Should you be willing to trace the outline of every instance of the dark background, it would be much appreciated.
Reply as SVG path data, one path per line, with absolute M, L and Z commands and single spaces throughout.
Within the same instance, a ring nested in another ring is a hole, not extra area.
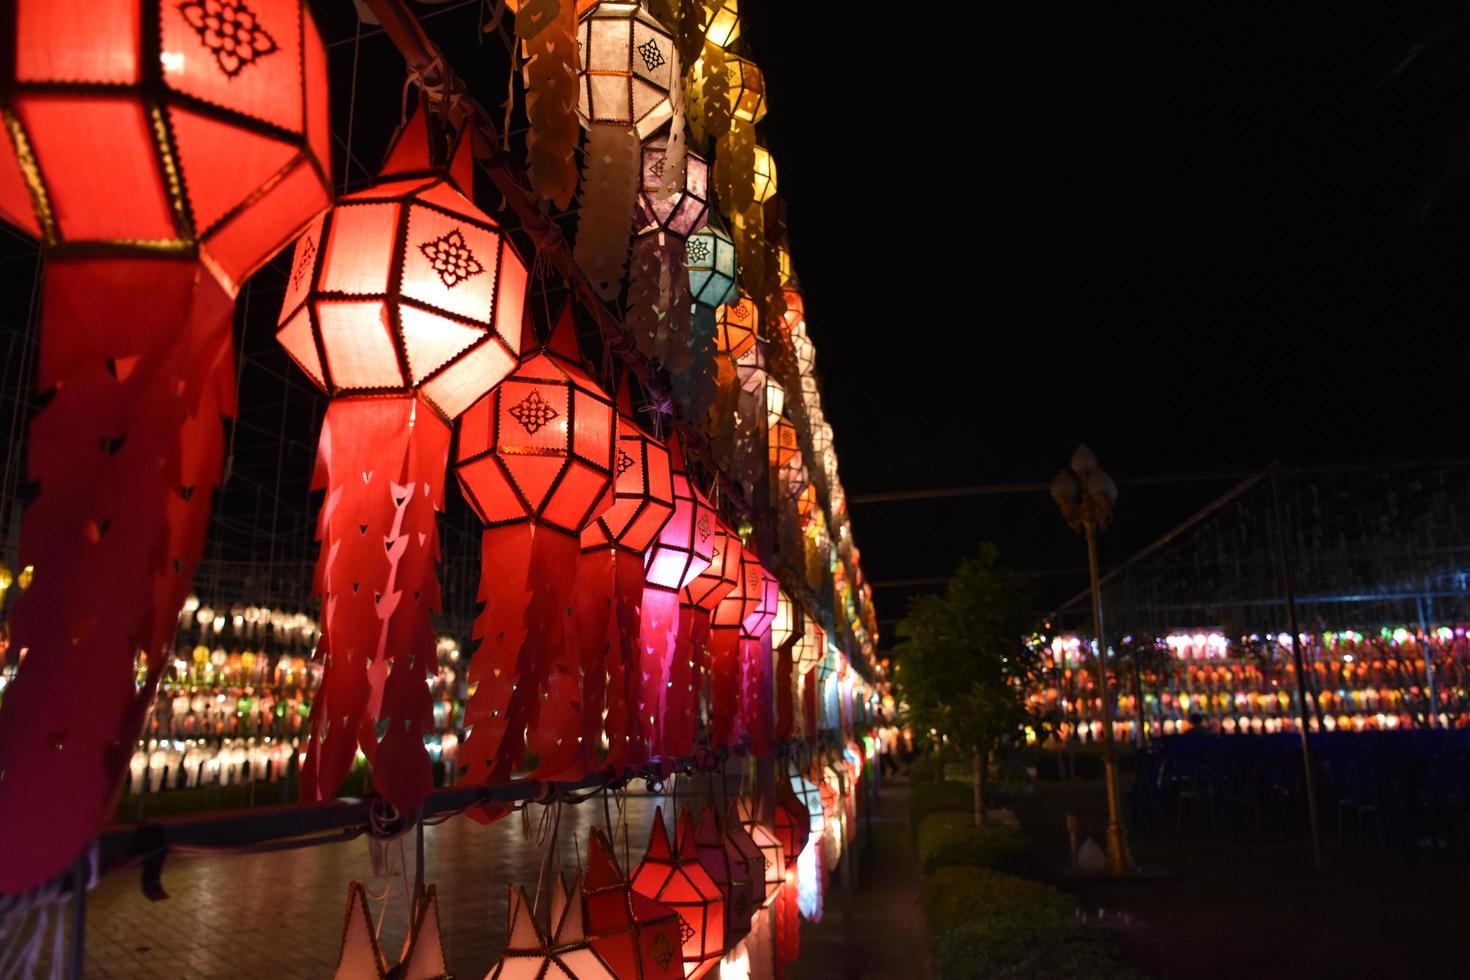
M 1464 3 L 1393 3 L 912 4 L 891 8 L 745 0 L 745 49 L 766 71 L 771 109 L 760 132 L 775 154 L 825 396 L 867 578 L 876 583 L 879 617 L 891 626 L 914 590 L 940 579 L 981 540 L 996 540 L 1010 561 L 1041 572 L 1048 609 L 1086 584 L 1082 547 L 1042 492 L 872 505 L 862 494 L 986 483 L 1044 483 L 1085 439 L 1123 487 L 1115 522 L 1104 538 L 1103 565 L 1125 558 L 1235 482 L 1129 483 L 1140 475 L 1236 472 L 1273 462 L 1330 464 L 1464 457 L 1467 402 L 1466 260 L 1470 219 L 1470 37 Z M 249 283 L 240 301 L 241 412 L 211 545 L 212 558 L 248 557 L 253 575 L 272 568 L 266 591 L 301 595 L 310 572 L 315 502 L 306 489 L 323 400 L 272 341 L 286 259 L 279 259 Z M 338 182 L 358 183 L 375 171 L 400 109 L 404 63 L 379 30 L 358 27 L 350 0 L 313 3 L 330 47 Z M 502 39 L 479 36 L 477 3 L 414 6 L 475 97 L 498 114 L 509 71 Z M 24 396 L 28 373 L 20 355 L 35 265 L 34 248 L 3 236 L 8 396 Z M 467 563 L 465 592 L 473 592 L 475 525 L 453 501 L 444 528 L 447 561 Z

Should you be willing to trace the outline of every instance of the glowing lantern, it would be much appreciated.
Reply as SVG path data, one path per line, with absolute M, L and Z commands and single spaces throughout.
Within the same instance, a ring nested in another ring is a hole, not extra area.
M 742 821 L 737 798 L 730 799 L 727 805 L 724 824 L 725 837 L 745 864 L 750 876 L 753 907 L 757 907 L 764 903 L 767 897 L 768 885 L 767 879 L 768 861 L 765 853 Z M 769 842 L 775 846 L 774 837 Z
M 760 850 L 764 859 L 764 881 L 765 897 L 768 904 L 775 898 L 785 881 L 786 861 L 783 845 L 771 827 L 757 820 L 753 807 L 748 799 L 741 798 L 735 801 L 740 824 Z
M 22 517 L 21 563 L 41 570 L 14 608 L 12 647 L 27 650 L 0 707 L 0 825 L 0 893 L 19 895 L 67 866 L 111 813 L 128 757 L 116 748 L 136 741 L 169 655 L 178 614 L 202 549 L 225 446 L 220 416 L 233 414 L 235 396 L 231 322 L 237 288 L 331 200 L 326 55 L 314 22 L 299 0 L 242 0 L 217 6 L 197 0 L 15 0 L 0 18 L 0 110 L 6 125 L 0 141 L 0 218 L 40 241 L 46 255 L 42 285 L 38 389 L 56 392 L 31 423 L 29 475 L 41 489 Z M 146 650 L 147 674 L 135 685 L 135 654 Z
M 463 747 L 469 782 L 502 781 L 519 764 L 525 744 L 538 756 L 538 779 L 575 771 L 580 748 L 580 657 L 565 613 L 572 605 L 582 529 L 613 504 L 616 430 L 612 400 L 583 369 L 569 307 L 563 311 L 547 347 L 525 352 L 516 371 L 467 411 L 461 420 L 456 467 L 464 494 L 483 522 L 480 596 L 486 603 L 474 626 L 481 643 L 468 671 L 472 694 L 465 708 L 465 724 L 472 730 Z
M 725 906 L 725 945 L 730 945 L 750 931 L 752 912 L 761 906 L 764 896 L 764 883 L 761 877 L 753 876 L 745 854 L 721 831 L 715 810 L 708 805 L 702 810 L 696 831 L 696 850 L 701 863 L 723 895 Z M 763 862 L 757 869 L 763 873 Z
M 622 975 L 615 973 L 594 948 L 587 936 L 580 881 L 575 879 L 569 892 L 562 876 L 559 872 L 553 879 L 548 931 L 543 932 L 532 912 L 530 901 L 522 887 L 510 886 L 508 944 L 501 957 L 486 976 L 486 980 L 541 980 L 552 977 L 582 980 L 621 980 Z
M 742 546 L 738 535 L 717 517 L 710 565 L 682 590 L 679 607 L 679 624 L 666 681 L 662 752 L 675 757 L 692 752 L 703 678 L 709 672 L 707 644 L 712 613 L 722 600 L 737 585 L 741 564 Z
M 777 192 L 777 170 L 773 157 L 766 148 L 756 145 L 754 149 L 754 162 L 753 173 L 754 177 L 753 194 L 755 203 L 760 204 L 770 199 Z
M 593 947 L 617 977 L 629 980 L 677 980 L 685 975 L 680 954 L 682 921 L 673 910 L 634 890 L 616 862 L 612 846 L 595 827 L 589 834 L 587 872 L 583 889 L 585 925 Z
M 665 831 L 661 808 L 657 808 L 649 846 L 632 879 L 633 890 L 674 910 L 681 919 L 681 957 L 687 978 L 703 977 L 715 967 L 724 951 L 724 901 L 717 886 L 699 861 L 692 818 L 686 810 L 679 818 L 677 847 L 672 845 Z
M 754 348 L 757 340 L 756 326 L 758 318 L 758 312 L 754 302 L 748 295 L 741 293 L 736 303 L 719 306 L 716 311 L 717 345 L 721 352 L 736 360 L 740 359 Z
M 707 40 L 721 48 L 727 48 L 740 37 L 740 24 L 738 10 L 738 0 L 705 0 L 705 7 L 708 14 L 705 35 Z
M 771 641 L 776 658 L 775 669 L 776 717 L 773 736 L 783 741 L 791 738 L 796 729 L 795 717 L 796 687 L 800 680 L 794 669 L 793 649 L 798 638 L 803 632 L 799 608 L 783 588 L 778 588 L 776 613 L 771 625 Z
M 435 666 L 432 614 L 439 609 L 437 513 L 442 509 L 451 420 L 511 372 L 519 343 L 526 271 L 492 220 L 467 199 L 473 165 L 468 138 L 429 133 L 429 112 L 419 111 L 399 134 L 377 182 L 344 198 L 298 240 L 277 336 L 297 364 L 333 397 L 322 425 L 315 486 L 327 490 L 318 532 L 322 545 L 315 586 L 323 601 L 321 650 L 326 666 L 310 719 L 311 734 L 302 774 L 303 799 L 331 799 L 360 749 L 371 763 L 376 787 L 400 811 L 416 810 L 434 786 L 424 735 L 432 731 L 432 701 L 426 683 Z
M 740 733 L 738 722 L 740 718 L 743 632 L 744 622 L 757 612 L 763 597 L 763 571 L 756 556 L 747 551 L 742 551 L 738 584 L 715 607 L 711 620 L 710 639 L 710 670 L 711 706 L 710 745 L 715 746 L 737 744 Z
M 771 627 L 777 611 L 779 586 L 773 575 L 763 567 L 759 567 L 759 599 L 756 607 L 742 622 L 740 642 L 741 721 L 747 735 L 751 752 L 758 756 L 768 756 L 772 749 L 772 650 Z
M 633 742 L 643 742 L 637 712 L 641 694 L 640 653 L 637 641 L 644 576 L 644 555 L 676 511 L 674 478 L 669 449 L 640 428 L 634 417 L 630 393 L 625 381 L 618 395 L 616 474 L 613 505 L 582 532 L 574 605 L 575 628 L 585 680 L 582 705 L 582 750 L 588 764 L 592 762 L 591 748 L 605 728 L 608 741 L 607 764 L 617 767 L 629 762 Z
M 689 276 L 689 289 L 696 306 L 711 310 L 735 300 L 738 295 L 736 284 L 736 254 L 733 241 L 723 230 L 712 224 L 705 226 L 691 235 L 686 242 L 685 263 Z
M 685 153 L 683 185 L 671 194 L 664 194 L 664 181 L 667 162 L 667 139 L 661 136 L 645 143 L 642 148 L 641 186 L 634 221 L 634 230 L 639 236 L 662 232 L 681 242 L 703 225 L 708 215 L 709 199 L 709 166 L 703 157 L 691 152 Z
M 776 838 L 780 841 L 789 866 L 793 865 L 810 838 L 811 817 L 804 803 L 796 797 L 788 781 L 777 779 L 776 784 L 776 797 L 774 803 L 774 831 Z
M 402 977 L 406 980 L 433 980 L 447 975 L 438 911 L 435 885 L 429 885 L 415 902 L 412 921 L 398 963 L 390 968 L 378 942 L 378 931 L 368 906 L 366 889 L 359 881 L 349 884 L 349 897 L 345 926 L 335 975 L 336 980 L 385 980 L 389 977 Z
M 734 117 L 745 122 L 755 123 L 764 118 L 767 110 L 763 76 L 759 68 L 753 61 L 736 55 L 726 55 L 725 62 L 728 78 L 728 95 Z
M 580 14 L 577 37 L 579 61 L 577 113 L 587 130 L 575 256 L 603 299 L 612 298 L 620 289 L 640 167 L 639 141 L 647 139 L 674 116 L 669 90 L 681 73 L 673 39 L 638 3 L 602 2 Z

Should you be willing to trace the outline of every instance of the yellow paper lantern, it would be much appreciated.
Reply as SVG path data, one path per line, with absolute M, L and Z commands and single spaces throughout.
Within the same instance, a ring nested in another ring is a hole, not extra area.
M 754 149 L 753 183 L 754 199 L 756 203 L 763 203 L 777 192 L 777 172 L 774 158 L 766 148 L 756 145 Z
M 738 14 L 738 0 L 706 0 L 704 5 L 707 15 L 706 40 L 725 50 L 740 37 L 740 24 Z
M 759 122 L 765 115 L 767 110 L 763 76 L 760 69 L 753 61 L 736 55 L 729 55 L 726 59 L 729 97 L 732 111 L 736 118 L 751 123 Z

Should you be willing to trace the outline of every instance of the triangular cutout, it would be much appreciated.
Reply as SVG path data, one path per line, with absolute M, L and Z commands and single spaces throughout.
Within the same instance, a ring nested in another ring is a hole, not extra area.
M 697 848 L 695 826 L 691 812 L 686 808 L 680 814 L 678 824 L 678 851 L 680 859 L 684 861 L 697 861 Z
M 644 857 L 645 861 L 651 860 L 667 862 L 672 861 L 672 848 L 665 827 L 661 807 L 656 807 L 654 820 L 650 835 L 650 841 Z

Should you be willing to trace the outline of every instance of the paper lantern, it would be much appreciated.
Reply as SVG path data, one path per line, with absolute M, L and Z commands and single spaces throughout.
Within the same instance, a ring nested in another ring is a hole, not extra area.
M 589 756 L 599 734 L 605 731 L 609 743 L 606 764 L 618 767 L 647 755 L 637 713 L 642 690 L 638 634 L 644 578 L 644 556 L 675 512 L 674 478 L 669 448 L 645 432 L 634 419 L 630 392 L 625 381 L 618 395 L 616 479 L 613 504 L 583 531 L 573 612 L 585 682 L 583 702 L 583 752 Z
M 728 95 L 733 115 L 738 119 L 748 123 L 757 123 L 763 119 L 767 111 L 763 76 L 760 69 L 752 60 L 736 55 L 726 55 L 725 62 L 728 79 Z
M 681 919 L 681 958 L 687 978 L 703 977 L 715 967 L 724 951 L 724 901 L 716 885 L 699 861 L 692 818 L 686 810 L 679 816 L 677 845 L 672 845 L 665 831 L 661 808 L 656 808 L 649 846 L 632 879 L 633 890 L 674 910 Z
M 563 310 L 547 347 L 525 351 L 516 370 L 465 413 L 460 422 L 456 467 L 462 491 L 483 522 L 480 597 L 486 604 L 475 622 L 475 636 L 482 642 L 469 666 L 470 695 L 464 721 L 471 731 L 461 751 L 468 764 L 465 779 L 473 783 L 502 782 L 520 762 L 525 747 L 537 756 L 536 778 L 579 778 L 578 761 L 587 759 L 581 745 L 581 660 L 567 611 L 572 605 L 582 529 L 613 504 L 616 430 L 612 400 L 583 369 L 569 307 Z
M 764 859 L 764 879 L 765 897 L 768 904 L 774 900 L 785 881 L 787 863 L 784 848 L 774 829 L 756 818 L 754 808 L 748 799 L 739 798 L 736 803 L 739 822 L 760 850 Z
M 689 706 L 685 700 L 692 685 L 684 683 L 676 690 L 670 688 L 681 624 L 680 601 L 682 590 L 707 570 L 714 556 L 718 517 L 704 496 L 691 485 L 677 441 L 671 445 L 675 512 L 647 553 L 646 575 L 642 595 L 638 633 L 641 686 L 638 717 L 647 751 L 661 753 L 670 745 L 682 745 Z M 673 713 L 673 726 L 669 725 L 671 708 Z M 670 704 L 671 690 L 675 700 Z
M 773 828 L 776 838 L 780 841 L 789 867 L 793 865 L 810 838 L 810 815 L 804 803 L 795 796 L 788 781 L 778 779 L 776 783 L 776 794 L 774 802 L 774 821 Z
M 820 625 L 813 619 L 806 618 L 803 635 L 795 647 L 796 667 L 797 671 L 804 675 L 819 665 L 826 656 L 826 644 L 825 633 Z
M 755 203 L 760 204 L 765 202 L 775 195 L 778 186 L 776 165 L 773 157 L 767 149 L 758 145 L 754 147 L 753 184 L 753 196 Z
M 433 730 L 432 701 L 426 683 L 435 668 L 433 615 L 439 608 L 437 513 L 442 509 L 451 420 L 513 370 L 519 345 L 526 271 L 494 223 L 467 198 L 473 163 L 467 136 L 430 133 L 429 113 L 420 110 L 399 133 L 376 182 L 344 198 L 297 241 L 277 336 L 299 367 L 332 396 L 319 441 L 315 488 L 326 490 L 318 534 L 322 544 L 315 585 L 324 609 L 319 649 L 326 667 L 312 707 L 311 733 L 301 777 L 302 799 L 332 798 L 360 749 L 369 761 L 378 791 L 403 813 L 417 809 L 434 786 L 424 736 Z
M 673 39 L 638 3 L 601 2 L 580 16 L 578 27 L 579 64 L 577 113 L 587 130 L 574 256 L 598 293 L 609 300 L 620 291 L 640 172 L 640 144 L 673 117 L 674 109 L 668 92 L 681 73 Z
M 235 396 L 231 320 L 239 284 L 297 234 L 331 199 L 326 56 L 315 25 L 299 0 L 252 0 L 210 8 L 201 2 L 15 0 L 0 17 L 0 110 L 7 124 L 0 145 L 0 217 L 41 242 L 44 252 L 37 385 L 53 395 L 31 422 L 29 476 L 41 489 L 21 521 L 21 566 L 36 568 L 34 585 L 15 600 L 11 642 L 27 652 L 0 706 L 0 826 L 0 893 L 19 895 L 66 867 L 111 813 L 128 755 L 116 749 L 136 740 L 169 655 L 178 612 L 200 556 L 225 448 L 220 416 L 233 414 Z M 135 656 L 145 651 L 146 673 L 136 684 Z
M 569 890 L 559 871 L 553 878 L 548 928 L 544 931 L 536 920 L 524 888 L 510 885 L 508 938 L 505 951 L 486 976 L 486 980 L 540 980 L 559 977 L 568 980 L 624 980 L 600 956 L 587 936 L 580 881 L 575 878 Z
M 794 666 L 793 648 L 803 631 L 799 609 L 784 588 L 778 588 L 776 614 L 771 626 L 771 641 L 775 656 L 775 719 L 773 736 L 780 741 L 790 740 L 796 730 L 795 710 L 798 698 L 797 687 L 800 682 Z
M 710 564 L 681 591 L 678 609 L 678 623 L 673 650 L 665 674 L 660 752 L 675 757 L 687 755 L 693 750 L 704 677 L 708 674 L 709 655 L 707 649 L 711 612 L 737 583 L 741 562 L 742 547 L 738 536 L 718 516 L 715 521 Z
M 634 232 L 640 236 L 661 232 L 680 242 L 704 225 L 708 215 L 710 191 L 709 184 L 709 165 L 704 158 L 692 152 L 685 152 L 683 184 L 672 193 L 664 193 L 665 169 L 668 164 L 666 137 L 655 137 L 642 145 L 641 183 L 634 220 Z
M 740 25 L 738 9 L 738 0 L 704 0 L 706 15 L 705 37 L 711 43 L 726 49 L 740 37 Z
M 758 312 L 754 302 L 748 295 L 741 293 L 735 303 L 722 305 L 716 309 L 717 343 L 720 351 L 737 360 L 752 350 L 756 345 Z
M 617 863 L 613 848 L 601 832 L 594 828 L 589 833 L 587 869 L 583 891 L 585 925 L 593 947 L 617 977 L 632 980 L 676 980 L 683 977 L 681 919 L 673 910 L 634 890 Z
M 585 126 L 610 125 L 633 128 L 639 139 L 646 139 L 673 116 L 669 95 L 678 61 L 673 40 L 660 24 L 637 3 L 622 3 L 605 0 L 582 14 L 577 32 L 581 63 L 578 112 Z
M 779 586 L 773 574 L 760 566 L 759 599 L 756 607 L 742 622 L 740 640 L 740 717 L 752 754 L 762 757 L 770 755 L 772 748 L 773 710 L 773 676 L 771 628 L 777 609 Z
M 758 558 L 748 551 L 742 551 L 739 579 L 736 585 L 715 608 L 711 618 L 710 635 L 710 745 L 715 746 L 737 745 L 740 740 L 742 662 L 744 658 L 742 647 L 748 643 L 742 636 L 745 620 L 757 612 L 763 597 L 762 571 Z
M 443 949 L 435 886 L 430 884 L 414 903 L 413 915 L 403 949 L 395 965 L 390 967 L 378 941 L 378 931 L 367 902 L 366 888 L 355 880 L 350 885 L 345 927 L 334 977 L 338 980 L 387 980 L 390 976 L 407 980 L 436 980 L 448 976 Z
M 769 870 L 767 856 L 742 820 L 739 805 L 739 796 L 728 800 L 723 827 L 726 840 L 732 845 L 749 872 L 752 908 L 756 908 L 763 904 L 768 896 L 767 874 Z M 778 847 L 772 837 L 768 843 Z
M 690 293 L 696 305 L 710 310 L 733 301 L 738 295 L 736 284 L 736 254 L 733 242 L 726 233 L 715 225 L 706 225 L 688 237 L 685 250 L 685 264 L 688 271 Z
M 725 945 L 730 946 L 751 930 L 751 915 L 762 903 L 764 897 L 763 860 L 756 867 L 757 874 L 753 875 L 746 856 L 721 830 L 719 819 L 713 807 L 707 804 L 702 810 L 695 834 L 696 849 L 700 862 L 723 895 L 725 910 Z

